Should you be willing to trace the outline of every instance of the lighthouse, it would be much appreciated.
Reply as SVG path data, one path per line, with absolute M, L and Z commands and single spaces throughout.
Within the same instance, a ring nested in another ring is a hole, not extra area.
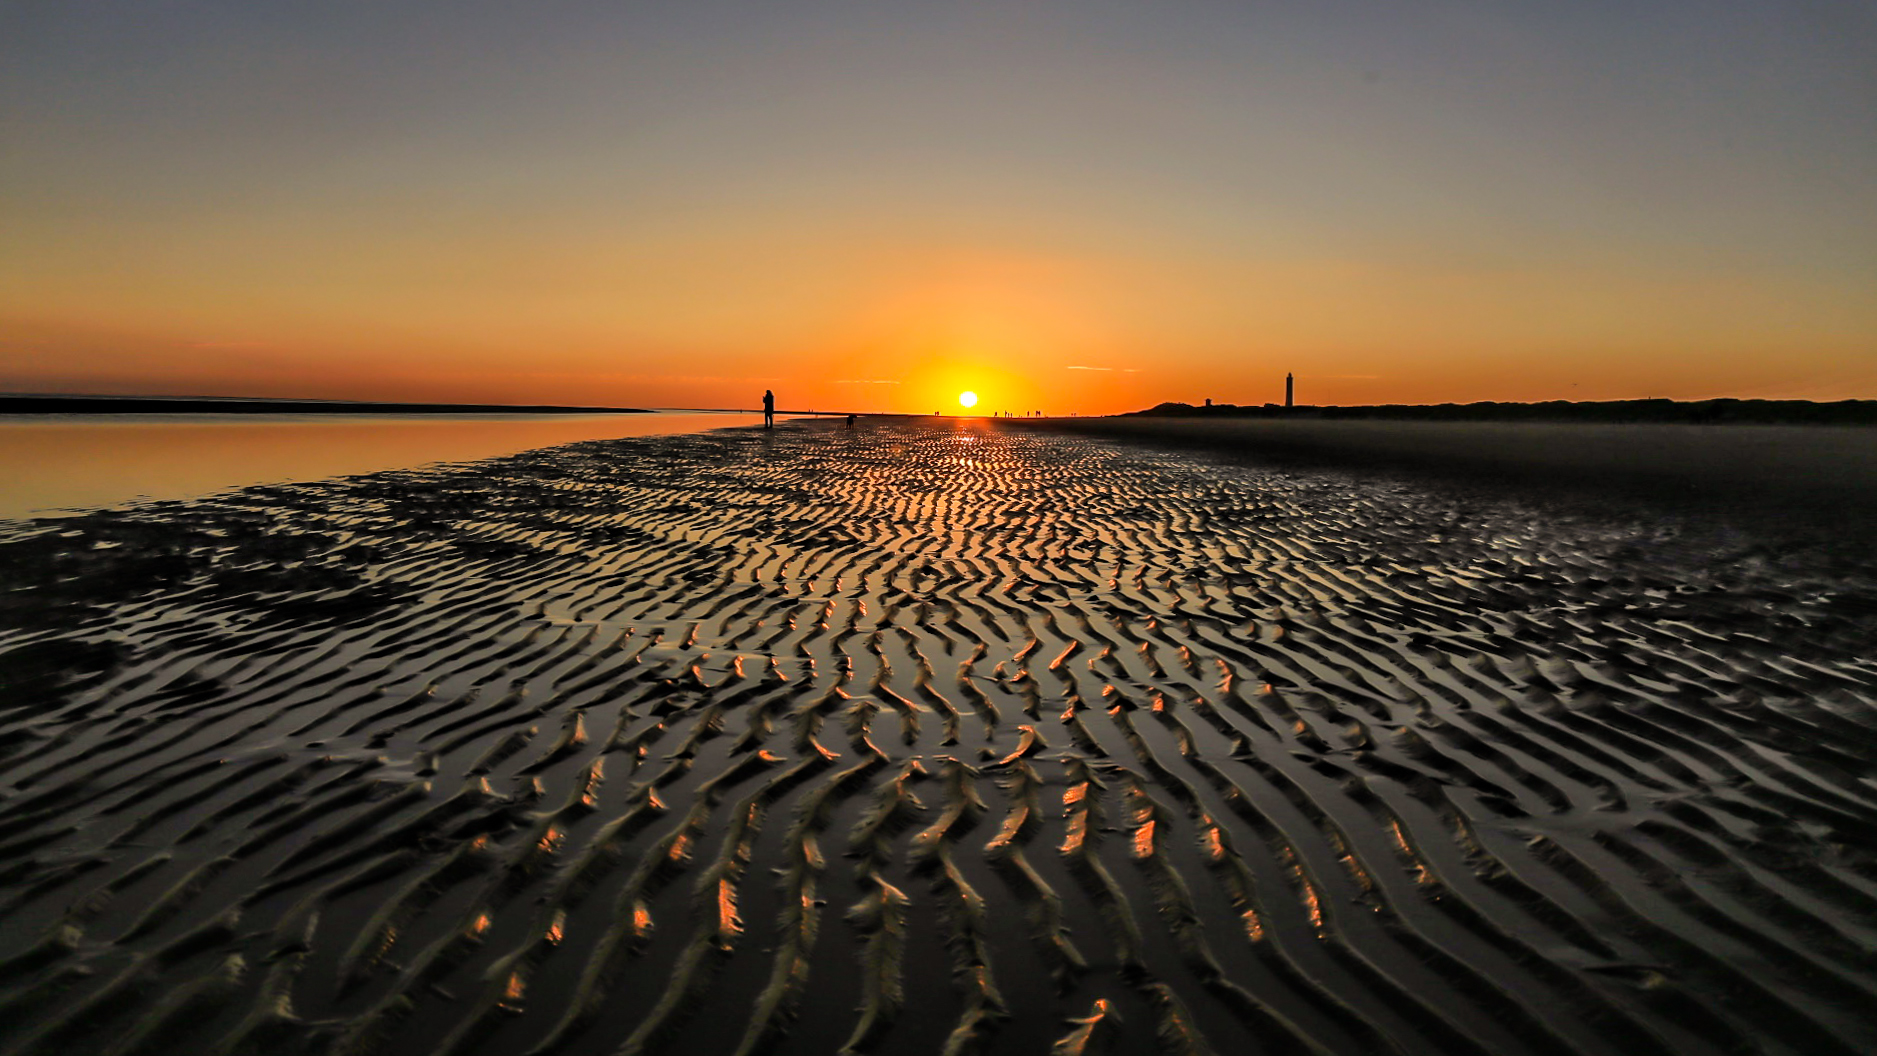
M 1294 406 L 1294 375 L 1287 372 L 1286 381 L 1285 407 L 1289 408 Z

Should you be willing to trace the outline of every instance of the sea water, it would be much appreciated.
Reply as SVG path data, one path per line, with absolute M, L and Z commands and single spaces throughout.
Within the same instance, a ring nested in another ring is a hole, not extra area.
M 0 518 L 20 518 L 155 499 L 187 499 L 251 484 L 308 481 L 439 463 L 471 461 L 584 440 L 694 432 L 762 422 L 759 414 L 736 412 L 655 412 L 634 414 L 528 415 L 497 414 L 381 416 L 221 414 L 29 415 L 0 417 Z

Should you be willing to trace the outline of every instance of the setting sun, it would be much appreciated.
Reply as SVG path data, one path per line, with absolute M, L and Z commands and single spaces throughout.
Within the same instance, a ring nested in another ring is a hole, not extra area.
M 978 401 L 978 397 L 976 393 L 972 391 L 964 391 L 959 394 L 958 401 L 961 406 L 967 408 L 974 407 Z

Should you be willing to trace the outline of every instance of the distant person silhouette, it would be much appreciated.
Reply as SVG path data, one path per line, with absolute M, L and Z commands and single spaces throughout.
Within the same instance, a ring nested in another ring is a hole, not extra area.
M 773 427 L 775 400 L 773 391 L 765 390 L 763 401 L 764 427 L 768 429 Z

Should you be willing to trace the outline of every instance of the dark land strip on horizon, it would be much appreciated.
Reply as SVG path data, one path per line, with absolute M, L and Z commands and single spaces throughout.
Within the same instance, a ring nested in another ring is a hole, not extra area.
M 1477 402 L 1467 403 L 1358 405 L 1353 406 L 1193 404 L 1169 402 L 1119 416 L 1159 418 L 1385 420 L 1440 422 L 1524 422 L 1624 424 L 1682 424 L 1877 425 L 1877 400 L 1816 401 L 1718 398 L 1695 401 L 1652 399 L 1596 401 Z
M 387 402 L 279 399 L 258 397 L 202 397 L 0 394 L 0 415 L 83 414 L 375 414 L 396 415 L 439 414 L 642 414 L 659 410 L 704 413 L 761 413 L 761 408 L 646 408 L 597 406 Z M 861 416 L 876 418 L 909 417 L 901 414 L 820 409 L 776 409 L 775 414 L 836 417 Z
M 368 402 L 219 397 L 0 395 L 0 414 L 373 414 L 627 414 L 652 413 L 646 408 L 442 403 Z

